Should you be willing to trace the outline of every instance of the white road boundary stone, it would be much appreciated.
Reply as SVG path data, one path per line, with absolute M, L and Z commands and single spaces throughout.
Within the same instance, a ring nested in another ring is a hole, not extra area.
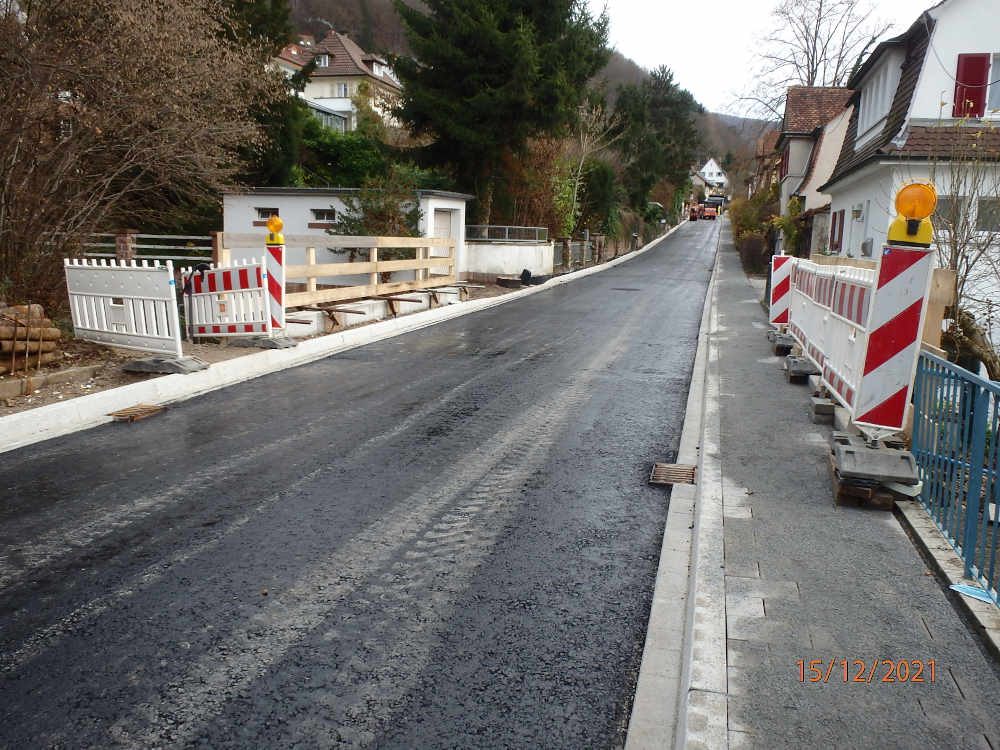
M 210 365 L 208 369 L 196 373 L 168 375 L 20 412 L 0 418 L 1 453 L 110 422 L 108 413 L 140 404 L 161 405 L 180 401 L 265 375 L 318 360 L 342 352 L 539 293 L 554 286 L 571 282 L 629 261 L 643 254 L 684 225 L 683 221 L 668 232 L 633 252 L 605 263 L 556 277 L 543 284 L 500 296 L 437 308 L 301 342 L 295 348 L 265 351 Z

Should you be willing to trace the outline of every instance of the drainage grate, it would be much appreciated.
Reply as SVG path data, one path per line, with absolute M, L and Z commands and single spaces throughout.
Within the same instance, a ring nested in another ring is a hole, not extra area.
M 121 422 L 134 422 L 160 413 L 166 410 L 166 406 L 148 405 L 141 404 L 108 414 L 114 418 L 114 421 Z
M 658 463 L 654 463 L 650 476 L 649 482 L 652 484 L 695 484 L 695 479 L 696 467 L 693 465 Z

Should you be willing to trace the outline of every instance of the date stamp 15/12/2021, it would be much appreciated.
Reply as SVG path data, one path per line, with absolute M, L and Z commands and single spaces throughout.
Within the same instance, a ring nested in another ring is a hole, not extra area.
M 833 658 L 828 660 L 824 659 L 800 660 L 796 662 L 798 681 L 804 683 L 827 683 L 831 681 L 846 683 L 879 684 L 884 683 L 935 683 L 936 664 L 934 660 L 876 658 L 871 660 L 861 659 Z

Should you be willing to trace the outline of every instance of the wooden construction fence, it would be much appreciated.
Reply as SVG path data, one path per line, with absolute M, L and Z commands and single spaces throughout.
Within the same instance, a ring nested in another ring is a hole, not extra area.
M 455 240 L 450 238 L 359 236 L 341 236 L 314 234 L 285 234 L 285 248 L 305 248 L 305 264 L 287 264 L 285 270 L 286 288 L 285 307 L 294 307 L 408 292 L 455 284 Z M 264 234 L 220 234 L 221 247 L 220 260 L 227 264 L 233 248 L 263 247 Z M 361 252 L 367 251 L 368 260 L 352 262 L 316 263 L 316 247 L 329 248 L 356 249 Z M 319 278 L 366 275 L 369 283 L 360 285 L 319 287 Z M 411 259 L 385 260 L 379 258 L 379 249 L 413 249 L 415 256 Z M 414 280 L 383 282 L 380 274 L 413 270 Z M 288 281 L 305 281 L 305 291 L 287 292 Z M 448 254 L 444 256 L 430 254 L 432 249 L 447 249 Z M 431 270 L 447 268 L 447 274 L 433 274 Z

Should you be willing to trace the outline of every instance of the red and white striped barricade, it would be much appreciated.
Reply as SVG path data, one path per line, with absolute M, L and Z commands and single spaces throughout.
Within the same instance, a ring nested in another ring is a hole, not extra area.
M 933 268 L 933 252 L 928 248 L 886 245 L 883 249 L 877 271 L 876 289 L 871 303 L 861 379 L 854 408 L 854 422 L 860 426 L 897 431 L 904 426 L 919 355 L 921 332 L 926 311 Z
M 193 336 L 271 336 L 272 322 L 268 296 L 268 274 L 254 258 L 242 264 L 237 260 L 232 267 L 203 270 L 184 269 L 182 277 L 185 293 L 185 310 L 189 334 Z
M 267 284 L 270 314 L 270 326 L 273 331 L 282 331 L 285 327 L 285 280 L 286 248 L 285 244 L 275 244 L 267 243 L 266 248 L 266 256 Z
M 77 259 L 65 259 L 65 271 L 75 336 L 81 339 L 118 347 L 169 355 L 179 358 L 183 356 L 172 262 L 132 261 Z
M 875 270 L 842 266 L 823 266 L 800 260 L 792 276 L 792 297 L 789 313 L 789 332 L 802 346 L 803 352 L 822 372 L 822 380 L 836 400 L 849 410 L 856 424 L 875 432 L 894 432 L 903 428 L 919 352 L 920 336 L 932 272 L 931 251 L 922 248 L 886 246 Z
M 770 324 L 779 326 L 787 324 L 789 320 L 789 307 L 791 299 L 791 276 L 799 259 L 792 256 L 782 255 L 776 255 L 771 257 L 771 272 L 769 318 Z

